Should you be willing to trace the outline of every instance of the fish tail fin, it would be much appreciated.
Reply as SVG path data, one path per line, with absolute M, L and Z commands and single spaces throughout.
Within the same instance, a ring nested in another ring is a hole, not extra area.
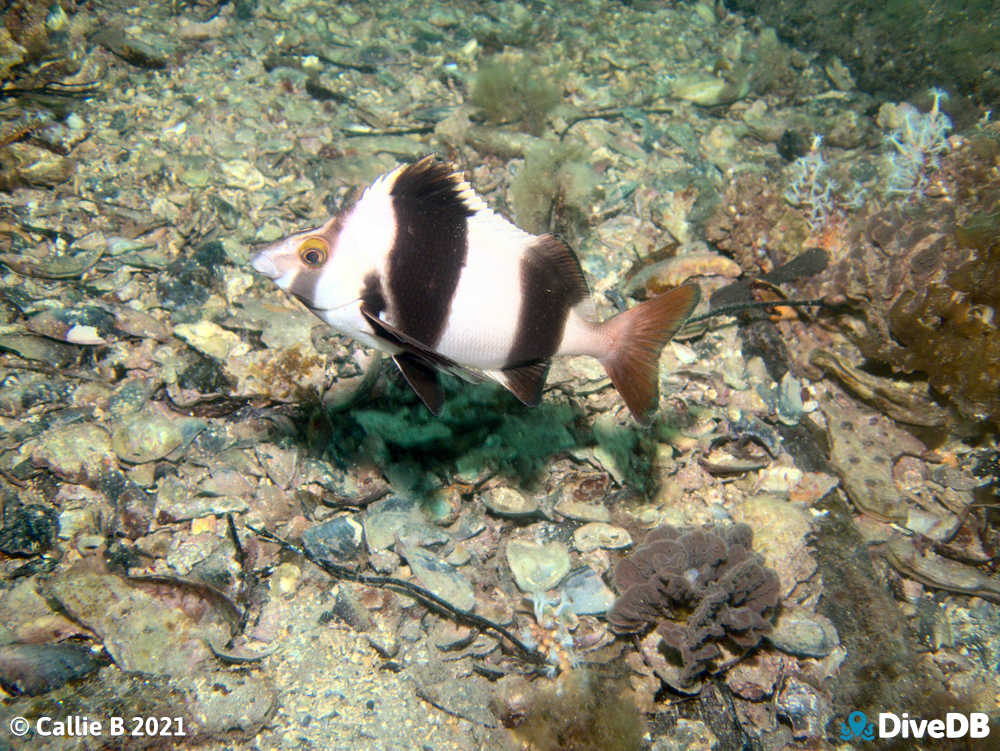
M 638 422 L 647 423 L 658 402 L 658 361 L 662 349 L 689 316 L 700 300 L 700 288 L 691 284 L 675 288 L 646 301 L 617 315 L 600 325 L 600 334 L 606 345 L 606 354 L 599 358 L 613 384 Z

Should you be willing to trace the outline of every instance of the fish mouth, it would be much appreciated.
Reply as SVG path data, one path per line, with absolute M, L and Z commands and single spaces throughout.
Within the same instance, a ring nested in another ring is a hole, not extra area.
M 272 280 L 278 278 L 281 274 L 274 262 L 266 250 L 255 255 L 250 262 L 251 266 L 258 272 Z

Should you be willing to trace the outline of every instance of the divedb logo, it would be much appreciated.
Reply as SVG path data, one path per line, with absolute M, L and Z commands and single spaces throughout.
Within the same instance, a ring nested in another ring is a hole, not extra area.
M 863 711 L 853 711 L 848 716 L 846 722 L 841 722 L 840 739 L 844 741 L 859 740 L 869 741 L 876 738 L 949 739 L 961 738 L 980 739 L 988 737 L 990 733 L 989 715 L 985 713 L 947 713 L 943 719 L 923 719 L 910 717 L 908 713 L 899 714 L 888 712 L 879 713 L 877 725 L 869 720 Z

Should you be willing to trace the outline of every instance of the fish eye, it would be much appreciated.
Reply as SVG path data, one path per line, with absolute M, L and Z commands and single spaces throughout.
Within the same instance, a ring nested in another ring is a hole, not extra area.
M 306 266 L 314 268 L 320 266 L 326 261 L 328 252 L 328 244 L 323 238 L 313 236 L 305 239 L 300 245 L 298 251 L 300 259 Z

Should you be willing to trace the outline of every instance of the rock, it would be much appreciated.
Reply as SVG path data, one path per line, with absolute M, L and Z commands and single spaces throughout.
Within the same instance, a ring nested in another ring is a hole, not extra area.
M 233 357 L 239 357 L 249 352 L 249 346 L 242 342 L 239 336 L 210 321 L 200 321 L 192 324 L 179 324 L 174 327 L 174 334 L 183 340 L 196 350 L 214 359 L 223 361 Z
M 180 608 L 183 601 L 187 610 L 195 606 L 191 590 L 182 590 L 169 584 L 155 585 L 148 591 L 140 585 L 113 575 L 96 573 L 77 566 L 54 577 L 48 583 L 48 592 L 74 619 L 88 627 L 102 639 L 105 648 L 122 670 L 157 674 L 188 675 L 195 673 L 203 663 L 213 659 L 207 643 L 224 643 L 230 638 L 230 624 L 216 614 L 210 604 L 197 621 Z
M 364 528 L 359 522 L 348 516 L 342 516 L 308 529 L 302 535 L 303 545 L 308 552 L 319 560 L 338 564 L 353 563 L 360 563 L 364 550 Z
M 772 631 L 764 637 L 775 647 L 788 654 L 800 657 L 823 658 L 830 654 L 839 643 L 839 636 L 831 621 L 822 615 L 803 610 L 783 610 L 779 615 Z
M 46 693 L 84 676 L 101 666 L 104 662 L 86 646 L 72 643 L 48 644 L 15 644 L 0 645 L 0 686 L 10 693 L 34 696 Z
M 631 546 L 633 541 L 628 531 L 623 528 L 603 522 L 592 522 L 583 525 L 575 530 L 573 536 L 575 548 L 581 552 L 590 552 L 599 548 L 610 549 L 622 549 Z
M 40 555 L 50 549 L 59 531 L 59 522 L 56 512 L 53 508 L 37 504 L 10 504 L 3 511 L 3 525 L 0 529 L 0 553 L 15 557 Z
M 112 434 L 112 448 L 121 460 L 134 464 L 141 464 L 163 458 L 181 446 L 185 442 L 180 419 L 172 419 L 156 413 L 143 412 L 132 415 L 117 425 Z
M 544 544 L 520 540 L 511 540 L 506 547 L 507 559 L 515 581 L 520 589 L 526 593 L 543 592 L 558 585 L 570 570 L 569 551 L 563 543 L 555 541 Z
M 371 551 L 386 550 L 394 545 L 397 538 L 403 539 L 410 545 L 423 546 L 447 544 L 451 538 L 441 530 L 428 522 L 418 506 L 413 500 L 397 496 L 390 497 L 369 505 L 364 521 L 364 530 L 368 546 Z
M 63 480 L 73 483 L 83 483 L 94 480 L 100 476 L 104 462 L 112 451 L 111 441 L 106 431 L 96 424 L 72 424 L 52 428 L 42 433 L 38 446 L 34 447 L 31 453 L 31 461 L 35 466 L 47 468 Z
M 615 595 L 607 586 L 597 572 L 588 566 L 570 573 L 560 588 L 564 605 L 573 613 L 577 615 L 600 615 L 607 611 L 615 601 Z
M 409 546 L 401 552 L 419 583 L 458 609 L 471 612 L 475 607 L 475 593 L 469 580 L 452 566 L 441 559 L 420 548 Z

